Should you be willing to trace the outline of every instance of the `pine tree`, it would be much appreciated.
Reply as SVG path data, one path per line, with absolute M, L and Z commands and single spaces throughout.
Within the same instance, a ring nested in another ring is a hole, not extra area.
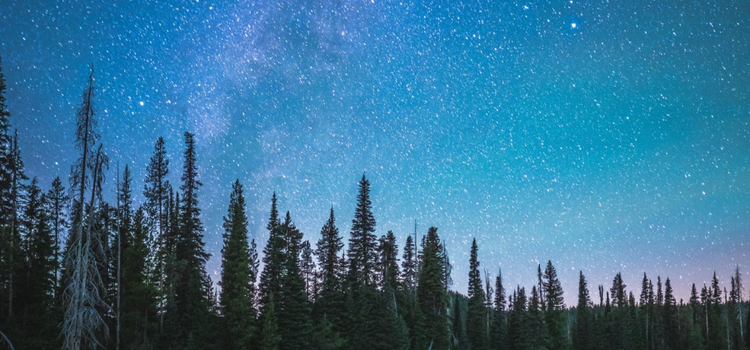
M 729 294 L 729 298 L 727 303 L 728 321 L 728 330 L 731 335 L 731 343 L 733 349 L 740 350 L 745 346 L 743 336 L 744 329 L 743 328 L 745 322 L 742 304 L 742 277 L 738 265 L 735 270 L 735 275 L 731 277 L 731 288 Z
M 449 336 L 449 323 L 446 311 L 448 302 L 443 273 L 444 268 L 441 253 L 443 248 L 435 227 L 430 227 L 424 241 L 417 288 L 417 298 L 424 322 L 422 338 L 422 343 L 436 350 L 449 349 L 450 345 Z
M 467 301 L 465 297 L 459 293 L 451 292 L 449 295 L 450 305 L 451 311 L 450 316 L 452 319 L 452 349 L 463 350 L 470 349 L 470 345 L 466 327 L 466 309 L 467 307 L 462 304 L 467 304 Z
M 12 136 L 10 133 L 10 118 L 11 114 L 6 104 L 5 92 L 7 88 L 4 76 L 2 72 L 2 62 L 0 57 L 0 215 L 0 224 L 5 225 L 9 225 L 13 209 L 12 199 L 10 197 L 11 190 L 13 161 L 12 150 Z
M 138 207 L 130 221 L 132 224 L 122 237 L 123 248 L 121 253 L 122 257 L 121 296 L 121 348 L 128 349 L 146 349 L 154 347 L 158 328 L 157 315 L 158 287 L 150 277 L 152 272 L 149 267 L 148 259 L 151 253 L 147 220 L 143 209 Z
M 372 204 L 370 198 L 370 184 L 363 173 L 361 181 L 359 183 L 359 190 L 355 212 L 355 216 L 352 222 L 351 235 L 349 242 L 348 258 L 349 264 L 349 279 L 355 286 L 368 285 L 372 285 L 375 283 L 374 268 L 377 258 L 376 251 L 376 237 L 374 233 L 376 224 L 372 211 Z
M 80 156 L 74 163 L 71 173 L 72 187 L 75 195 L 73 223 L 65 253 L 66 287 L 64 294 L 65 315 L 62 327 L 63 348 L 70 349 L 93 348 L 102 345 L 101 334 L 107 334 L 108 330 L 102 314 L 106 308 L 104 299 L 106 294 L 100 268 L 105 261 L 104 251 L 105 243 L 100 228 L 95 226 L 95 210 L 100 201 L 103 172 L 108 163 L 108 158 L 102 151 L 101 143 L 97 146 L 98 136 L 93 105 L 94 90 L 93 65 L 87 86 L 83 94 L 83 101 L 77 113 L 76 149 L 80 151 Z M 86 194 L 90 196 L 86 205 Z
M 536 286 L 532 286 L 531 292 L 528 305 L 529 322 L 530 326 L 529 327 L 531 334 L 536 335 L 531 339 L 532 347 L 535 348 L 550 348 L 550 339 L 548 329 L 545 324 L 545 312 L 540 301 L 544 299 L 539 295 L 543 294 L 537 290 Z
M 256 312 L 252 302 L 255 295 L 254 278 L 250 247 L 248 245 L 248 236 L 246 206 L 242 186 L 238 180 L 234 183 L 230 199 L 228 212 L 224 219 L 224 229 L 222 254 L 221 291 L 219 303 L 223 317 L 223 324 L 220 338 L 224 343 L 223 349 L 244 349 L 250 347 L 252 338 L 255 334 L 255 326 Z
M 166 156 L 166 150 L 163 137 L 159 137 L 156 142 L 154 148 L 154 152 L 147 167 L 147 174 L 144 180 L 144 196 L 146 199 L 145 207 L 156 233 L 161 237 L 167 229 L 166 224 L 167 214 L 166 207 L 171 186 L 167 178 L 169 174 L 169 161 Z
M 343 242 L 335 223 L 334 211 L 331 207 L 329 218 L 321 230 L 321 237 L 317 243 L 317 247 L 315 251 L 320 267 L 320 280 L 321 286 L 318 297 L 314 306 L 313 313 L 315 321 L 322 322 L 323 317 L 334 326 L 333 330 L 338 333 L 344 330 L 345 306 L 345 298 L 342 287 L 341 274 L 343 267 L 343 259 L 339 257 L 343 247 Z
M 716 273 L 714 272 L 707 295 L 708 301 L 706 304 L 706 318 L 707 316 L 706 325 L 706 348 L 709 350 L 727 349 L 725 323 L 722 316 L 721 303 L 722 305 L 722 293 Z
M 665 285 L 664 304 L 662 312 L 666 344 L 668 348 L 675 349 L 681 348 L 679 340 L 678 320 L 676 300 L 673 295 L 673 291 L 669 278 L 666 278 Z
M 277 312 L 278 318 L 279 334 L 281 338 L 280 349 L 285 350 L 302 349 L 310 347 L 312 332 L 312 322 L 310 316 L 310 308 L 308 296 L 305 290 L 305 283 L 299 267 L 299 262 L 302 234 L 292 222 L 289 212 L 287 212 L 284 221 L 279 228 L 280 236 L 285 242 L 286 249 L 283 254 L 281 285 Z
M 2 255 L 3 266 L 2 270 L 6 287 L 3 291 L 7 296 L 7 319 L 10 324 L 14 323 L 13 314 L 19 306 L 13 303 L 19 292 L 18 286 L 20 282 L 19 272 L 23 264 L 22 257 L 20 225 L 21 218 L 19 214 L 23 209 L 23 200 L 26 195 L 24 181 L 29 180 L 24 171 L 24 166 L 18 144 L 18 134 L 16 130 L 10 142 L 9 163 L 0 166 L 7 166 L 10 173 L 9 191 L 6 198 L 0 198 L 10 209 L 6 216 L 8 220 L 5 225 L 0 226 L 0 239 L 0 251 Z
M 564 306 L 563 292 L 561 284 L 557 277 L 556 271 L 550 260 L 547 262 L 543 277 L 543 295 L 545 295 L 545 319 L 551 347 L 555 349 L 566 349 L 570 346 L 567 338 L 564 317 Z
M 487 332 L 485 324 L 485 314 L 486 312 L 484 302 L 485 297 L 481 278 L 479 268 L 480 263 L 478 259 L 478 248 L 476 243 L 476 239 L 473 239 L 471 248 L 470 259 L 470 265 L 468 291 L 468 295 L 469 299 L 468 304 L 467 321 L 467 333 L 472 349 L 477 350 L 482 350 L 487 348 Z
M 282 275 L 284 266 L 284 252 L 286 248 L 286 243 L 279 230 L 280 225 L 278 214 L 276 193 L 274 192 L 272 198 L 272 204 L 271 211 L 267 228 L 269 232 L 269 237 L 266 245 L 263 251 L 263 262 L 264 268 L 262 272 L 259 284 L 260 300 L 263 305 L 269 302 L 268 298 L 271 294 L 280 295 L 281 291 L 280 289 L 281 283 L 280 279 Z
M 168 222 L 169 214 L 167 206 L 171 189 L 171 185 L 167 179 L 169 172 L 169 161 L 166 156 L 166 150 L 163 137 L 159 137 L 155 143 L 154 152 L 148 163 L 143 195 L 146 199 L 145 208 L 148 215 L 152 234 L 155 238 L 156 249 L 154 249 L 154 255 L 153 259 L 156 266 L 155 271 L 157 275 L 159 293 L 160 293 L 159 307 L 160 327 L 163 327 L 166 302 L 166 293 L 168 289 L 165 285 L 165 274 L 166 262 L 169 252 L 167 241 Z
M 165 254 L 164 269 L 164 282 L 159 292 L 161 297 L 160 310 L 159 348 L 167 349 L 174 348 L 178 341 L 177 337 L 181 335 L 176 302 L 175 294 L 177 282 L 179 279 L 179 270 L 182 266 L 182 262 L 178 261 L 176 255 L 176 248 L 180 230 L 180 212 L 181 202 L 179 194 L 170 188 L 169 199 L 167 205 L 167 228 L 164 241 L 164 250 Z
M 117 206 L 114 213 L 117 219 L 117 224 L 116 233 L 110 249 L 110 269 L 112 278 L 110 285 L 112 285 L 113 295 L 115 299 L 114 303 L 116 315 L 115 339 L 116 349 L 120 348 L 121 342 L 122 294 L 122 252 L 127 250 L 132 240 L 133 232 L 132 215 L 133 217 L 132 200 L 132 193 L 131 186 L 132 180 L 128 166 L 126 164 L 123 174 L 122 181 L 118 180 Z M 131 281 L 135 283 L 136 279 Z
M 402 258 L 402 282 L 408 291 L 416 291 L 417 275 L 417 263 L 416 245 L 411 236 L 407 236 L 406 242 L 404 246 L 404 250 Z
M 10 133 L 10 113 L 7 107 L 5 95 L 6 85 L 2 69 L 2 63 L 0 59 L 0 315 L 7 317 L 6 321 L 11 324 L 14 284 L 14 278 L 19 266 L 20 258 L 20 237 L 17 233 L 17 221 L 14 217 L 16 213 L 17 195 L 14 195 L 14 171 L 16 161 L 13 153 L 13 138 Z
M 527 309 L 527 298 L 525 289 L 519 286 L 516 290 L 511 298 L 510 303 L 512 307 L 509 313 L 508 322 L 508 348 L 511 349 L 529 350 L 537 348 L 535 339 L 543 335 L 540 333 L 533 333 L 530 315 Z
M 592 340 L 592 335 L 593 329 L 592 325 L 593 317 L 592 319 L 591 301 L 586 280 L 581 270 L 579 276 L 579 284 L 578 301 L 576 309 L 577 313 L 575 328 L 573 335 L 573 349 L 578 350 L 586 350 L 593 349 L 594 344 Z
M 57 327 L 58 321 L 54 314 L 55 308 L 54 292 L 56 268 L 54 238 L 50 225 L 50 218 L 45 208 L 46 199 L 37 184 L 35 177 L 28 186 L 26 202 L 21 221 L 21 230 L 23 234 L 23 266 L 20 272 L 22 291 L 19 295 L 18 306 L 21 313 L 19 318 L 24 342 L 16 345 L 27 348 L 44 349 L 59 347 L 56 343 L 56 335 L 59 331 Z
M 50 217 L 52 231 L 54 235 L 54 257 L 55 267 L 54 296 L 57 297 L 58 295 L 60 272 L 59 266 L 61 265 L 60 254 L 62 246 L 60 241 L 62 233 L 68 228 L 67 214 L 66 209 L 69 198 L 63 185 L 59 177 L 56 177 L 53 181 L 51 187 L 46 195 L 46 201 L 47 211 Z
M 398 253 L 398 248 L 395 236 L 392 231 L 388 231 L 388 233 L 379 239 L 377 248 L 378 254 L 378 258 L 376 267 L 378 278 L 378 285 L 384 290 L 389 290 L 394 291 L 397 287 L 399 278 Z
M 625 291 L 626 286 L 623 282 L 622 278 L 621 273 L 618 272 L 613 280 L 613 284 L 610 290 L 611 295 L 613 299 L 613 304 L 620 308 L 624 308 L 627 304 L 627 294 L 626 289 Z
M 174 286 L 175 318 L 179 324 L 177 342 L 174 346 L 186 348 L 205 348 L 210 344 L 206 333 L 211 330 L 209 326 L 212 319 L 210 294 L 211 282 L 205 270 L 205 264 L 210 255 L 204 251 L 203 231 L 198 204 L 198 190 L 202 185 L 198 178 L 194 135 L 188 132 L 184 133 L 186 148 L 184 154 L 183 173 L 181 179 L 182 202 L 179 211 L 179 227 L 175 250 L 176 266 Z
M 502 272 L 499 268 L 495 283 L 495 287 L 494 304 L 495 308 L 493 314 L 492 326 L 490 334 L 491 344 L 491 349 L 505 349 L 507 344 L 507 326 L 506 296 L 502 278 Z
M 317 248 L 315 253 L 318 259 L 321 270 L 322 293 L 328 291 L 334 291 L 340 289 L 340 279 L 339 272 L 341 268 L 341 263 L 338 256 L 343 247 L 342 239 L 339 235 L 339 231 L 335 224 L 334 210 L 331 207 L 329 219 L 321 229 L 321 238 L 317 243 Z
M 644 273 L 642 283 L 642 288 L 639 300 L 640 311 L 643 333 L 643 337 L 640 343 L 643 348 L 648 349 L 652 349 L 653 327 L 653 309 L 654 305 L 653 288 L 651 282 L 647 277 L 646 273 Z

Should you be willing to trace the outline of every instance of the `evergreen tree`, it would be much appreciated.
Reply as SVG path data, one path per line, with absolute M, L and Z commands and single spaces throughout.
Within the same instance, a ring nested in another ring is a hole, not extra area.
M 157 319 L 157 309 L 158 293 L 157 286 L 150 277 L 152 272 L 148 264 L 148 259 L 151 254 L 148 227 L 143 209 L 139 208 L 134 214 L 132 220 L 132 225 L 122 237 L 123 243 L 122 255 L 121 302 L 121 348 L 128 349 L 143 349 L 154 348 L 158 324 Z
M 376 237 L 374 233 L 376 224 L 372 211 L 372 204 L 370 198 L 370 184 L 363 173 L 362 178 L 359 183 L 359 188 L 355 212 L 355 216 L 352 222 L 351 235 L 349 242 L 348 258 L 349 264 L 349 279 L 355 286 L 368 285 L 373 285 L 375 282 L 374 267 L 377 259 L 376 248 Z
M 545 313 L 540 300 L 543 300 L 535 286 L 533 286 L 531 292 L 528 305 L 529 323 L 529 327 L 531 334 L 536 335 L 531 338 L 532 348 L 536 349 L 541 348 L 550 348 L 550 343 L 551 343 L 548 330 L 545 324 Z
M 255 333 L 255 326 L 256 312 L 252 301 L 255 295 L 253 264 L 248 238 L 246 207 L 242 186 L 238 180 L 234 183 L 230 199 L 228 212 L 224 219 L 224 228 L 222 256 L 221 289 L 219 303 L 223 317 L 222 333 L 220 338 L 224 343 L 222 349 L 245 349 L 251 346 L 251 341 Z
M 450 345 L 449 336 L 449 323 L 446 310 L 448 302 L 443 273 L 442 244 L 437 233 L 437 228 L 431 227 L 425 237 L 419 273 L 417 292 L 419 306 L 424 321 L 422 339 L 423 344 L 435 350 L 449 349 Z
M 740 350 L 744 347 L 743 331 L 743 326 L 745 322 L 742 304 L 742 278 L 738 267 L 736 266 L 735 275 L 731 277 L 731 287 L 727 304 L 728 330 L 730 334 L 730 342 L 733 349 Z
M 473 239 L 471 248 L 470 259 L 470 265 L 468 291 L 468 295 L 469 299 L 468 304 L 467 321 L 467 333 L 472 350 L 482 350 L 487 348 L 487 333 L 485 321 L 486 314 L 484 302 L 485 297 L 479 270 L 478 249 L 475 238 Z
M 24 172 L 24 166 L 18 144 L 18 134 L 16 130 L 11 140 L 9 164 L 0 166 L 8 166 L 10 173 L 10 189 L 5 200 L 10 210 L 7 214 L 7 223 L 0 227 L 0 251 L 3 264 L 2 270 L 6 288 L 3 289 L 3 294 L 7 295 L 7 320 L 9 324 L 15 323 L 13 313 L 19 308 L 14 302 L 20 292 L 18 288 L 22 277 L 18 275 L 23 265 L 22 257 L 20 222 L 21 218 L 19 214 L 23 209 L 23 202 L 26 195 L 24 181 L 29 180 Z
M 452 334 L 452 349 L 462 350 L 467 349 L 471 349 L 471 344 L 470 344 L 466 328 L 466 309 L 468 305 L 464 306 L 468 301 L 461 295 L 457 293 L 450 293 L 449 297 L 451 301 Z
M 611 295 L 613 299 L 613 303 L 618 307 L 622 308 L 627 306 L 627 294 L 626 289 L 625 291 L 626 286 L 623 282 L 622 278 L 621 273 L 618 272 L 615 276 L 613 280 L 613 284 L 610 290 Z
M 160 323 L 160 327 L 163 327 L 166 302 L 166 294 L 168 290 L 165 285 L 165 277 L 166 260 L 169 254 L 169 248 L 167 242 L 167 236 L 169 212 L 167 207 L 171 190 L 171 186 L 167 178 L 169 171 L 169 161 L 166 156 L 166 150 L 163 137 L 159 137 L 155 143 L 154 152 L 147 167 L 147 173 L 144 186 L 145 208 L 148 215 L 152 234 L 155 238 L 156 249 L 154 249 L 154 255 L 153 260 L 156 266 L 155 270 L 157 277 L 160 296 L 159 305 Z
M 508 348 L 515 350 L 527 350 L 536 349 L 534 340 L 543 335 L 540 333 L 533 333 L 530 316 L 527 307 L 527 298 L 525 289 L 519 286 L 516 290 L 511 298 L 510 303 L 512 307 L 509 313 L 508 322 Z
M 210 343 L 208 336 L 212 319 L 211 310 L 211 282 L 205 270 L 205 264 L 209 257 L 204 248 L 203 235 L 203 226 L 200 219 L 200 209 L 198 205 L 198 191 L 202 184 L 198 178 L 194 135 L 186 131 L 184 135 L 186 147 L 184 154 L 183 173 L 181 179 L 182 200 L 179 209 L 179 224 L 178 235 L 175 247 L 176 266 L 175 271 L 174 290 L 175 316 L 179 326 L 174 347 L 188 349 L 197 348 L 206 349 Z
M 152 225 L 155 229 L 155 233 L 160 237 L 164 235 L 167 228 L 166 220 L 168 215 L 166 207 L 169 197 L 169 193 L 171 186 L 167 178 L 169 171 L 169 161 L 166 156 L 166 150 L 163 137 L 159 137 L 156 142 L 154 148 L 154 152 L 147 167 L 147 173 L 144 186 L 145 208 L 149 216 Z M 157 242 L 162 243 L 161 239 Z
M 321 270 L 322 293 L 328 291 L 334 291 L 340 289 L 340 277 L 339 272 L 341 269 L 341 262 L 338 256 L 343 247 L 342 239 L 339 235 L 339 231 L 335 224 L 334 210 L 331 207 L 329 219 L 321 229 L 321 238 L 317 243 L 317 248 L 315 252 L 318 259 Z
M 121 182 L 118 177 L 117 207 L 113 213 L 116 217 L 117 226 L 109 256 L 110 278 L 110 287 L 116 314 L 115 339 L 115 347 L 119 348 L 121 343 L 122 293 L 123 288 L 122 283 L 122 251 L 128 251 L 129 245 L 133 239 L 133 229 L 132 218 L 133 214 L 132 205 L 132 193 L 131 186 L 132 180 L 128 166 L 126 165 Z M 144 282 L 143 280 L 137 281 L 134 279 L 130 281 L 135 284 Z M 129 292 L 131 288 L 127 288 Z
M 12 136 L 10 132 L 10 118 L 11 114 L 6 104 L 5 92 L 7 88 L 4 76 L 2 72 L 2 62 L 0 57 L 0 225 L 9 226 L 12 213 L 14 209 L 11 195 L 13 166 L 12 145 Z
M 61 260 L 60 261 L 61 244 L 60 240 L 63 233 L 68 228 L 67 214 L 66 209 L 69 198 L 63 185 L 59 177 L 56 177 L 53 181 L 51 187 L 46 195 L 46 203 L 47 211 L 50 217 L 51 228 L 54 236 L 54 257 L 55 267 L 54 296 L 57 297 L 60 284 L 59 279 Z
M 378 242 L 378 258 L 376 267 L 378 278 L 378 285 L 384 290 L 389 290 L 394 291 L 398 284 L 399 277 L 398 254 L 398 248 L 395 236 L 392 231 L 388 231 L 388 233 L 380 238 Z
M 594 348 L 594 344 L 592 334 L 594 330 L 592 326 L 593 318 L 591 307 L 591 301 L 587 285 L 587 282 L 581 270 L 579 273 L 579 282 L 578 301 L 576 309 L 577 313 L 572 345 L 573 349 L 578 350 L 588 350 Z
M 269 232 L 269 237 L 266 245 L 263 251 L 263 262 L 264 268 L 260 277 L 259 288 L 261 304 L 265 305 L 269 302 L 268 298 L 270 294 L 281 295 L 281 278 L 284 266 L 284 254 L 286 247 L 286 242 L 279 229 L 280 225 L 278 214 L 276 193 L 274 192 L 272 198 L 272 202 L 271 211 L 267 228 Z
M 29 186 L 20 228 L 23 233 L 23 266 L 20 272 L 22 291 L 19 295 L 20 327 L 24 337 L 18 337 L 23 341 L 16 346 L 38 349 L 48 349 L 60 347 L 56 341 L 58 319 L 52 313 L 56 311 L 54 297 L 55 275 L 56 268 L 54 238 L 50 225 L 50 218 L 45 208 L 46 199 L 37 184 L 38 179 L 34 178 Z
M 16 211 L 15 204 L 17 202 L 12 193 L 13 186 L 14 158 L 12 153 L 13 138 L 10 132 L 10 112 L 7 107 L 5 95 L 6 85 L 2 69 L 2 63 L 0 60 L 0 227 L 2 235 L 0 241 L 0 275 L 2 286 L 0 290 L 1 303 L 0 314 L 5 316 L 13 310 L 10 306 L 12 298 L 10 291 L 12 290 L 11 280 L 14 272 L 17 268 L 14 263 L 17 263 L 18 254 L 16 253 L 20 239 L 13 228 L 15 221 L 13 217 Z
M 648 349 L 653 349 L 653 316 L 654 300 L 653 287 L 645 272 L 644 274 L 642 284 L 642 288 L 639 300 L 641 320 L 643 324 L 643 337 L 640 343 L 643 348 Z
M 545 319 L 551 348 L 558 349 L 565 349 L 570 346 L 566 335 L 566 327 L 564 319 L 564 306 L 563 292 L 561 284 L 557 277 L 556 271 L 550 260 L 548 261 L 543 276 L 543 294 L 545 297 Z
M 318 240 L 315 255 L 317 256 L 320 268 L 320 278 L 321 288 L 313 310 L 314 319 L 320 323 L 325 315 L 327 321 L 332 324 L 335 332 L 339 333 L 344 329 L 345 305 L 345 298 L 342 287 L 341 274 L 343 267 L 343 259 L 339 255 L 343 247 L 343 242 L 335 223 L 334 211 L 332 207 L 330 213 L 328 220 L 321 229 L 321 238 Z
M 285 219 L 279 228 L 280 236 L 285 242 L 286 249 L 283 253 L 282 274 L 277 314 L 278 318 L 279 334 L 281 338 L 280 349 L 302 349 L 310 347 L 312 332 L 312 322 L 310 316 L 310 308 L 308 296 L 305 290 L 305 282 L 301 274 L 299 260 L 302 234 L 292 222 L 289 212 L 287 212 Z
M 666 346 L 670 349 L 678 349 L 682 348 L 679 341 L 678 318 L 676 301 L 673 295 L 673 291 L 669 278 L 667 278 L 665 284 L 664 305 L 662 311 L 662 317 L 663 317 Z
M 69 349 L 94 348 L 102 345 L 102 335 L 108 332 L 103 316 L 106 296 L 100 266 L 105 266 L 104 248 L 106 244 L 100 227 L 95 227 L 95 210 L 100 202 L 103 171 L 107 166 L 108 158 L 102 151 L 102 144 L 96 145 L 99 138 L 93 105 L 94 90 L 93 65 L 87 86 L 83 94 L 83 101 L 77 113 L 76 127 L 76 149 L 81 152 L 74 164 L 71 173 L 71 185 L 75 195 L 73 223 L 65 253 L 66 287 L 64 294 L 65 317 L 62 327 L 63 348 Z M 86 206 L 86 194 L 90 195 Z
M 727 349 L 725 323 L 722 316 L 722 297 L 721 299 L 722 293 L 716 273 L 715 271 L 711 281 L 711 285 L 708 290 L 706 306 L 706 348 L 709 350 Z
M 170 188 L 169 200 L 166 207 L 168 215 L 167 222 L 167 228 L 164 243 L 165 260 L 164 263 L 164 282 L 160 291 L 161 298 L 159 348 L 168 349 L 172 348 L 178 341 L 177 337 L 181 333 L 179 329 L 180 325 L 180 321 L 177 317 L 177 310 L 175 294 L 176 287 L 179 276 L 178 271 L 182 266 L 182 262 L 177 261 L 176 252 L 176 248 L 180 230 L 180 212 L 181 202 L 179 194 Z
M 402 282 L 408 291 L 416 291 L 417 275 L 417 263 L 418 265 L 416 250 L 416 245 L 411 236 L 407 236 L 406 242 L 404 246 L 404 250 L 402 258 Z
M 491 330 L 490 335 L 492 349 L 505 349 L 507 345 L 507 323 L 506 300 L 505 291 L 502 280 L 502 271 L 499 270 L 495 281 L 494 310 Z

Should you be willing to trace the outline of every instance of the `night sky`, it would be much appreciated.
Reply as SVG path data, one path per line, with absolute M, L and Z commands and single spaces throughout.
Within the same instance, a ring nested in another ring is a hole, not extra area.
M 494 275 L 501 266 L 507 289 L 535 284 L 537 263 L 551 259 L 563 284 L 567 305 L 575 304 L 578 270 L 587 276 L 594 300 L 599 283 L 608 287 L 618 270 L 637 297 L 642 275 L 670 277 L 678 299 L 688 297 L 690 283 L 703 284 L 716 271 L 723 286 L 736 266 L 750 273 L 750 2 L 743 0 L 655 1 L 351 1 L 102 1 L 0 0 L 0 51 L 12 126 L 18 128 L 26 172 L 47 188 L 56 175 L 67 180 L 74 154 L 75 114 L 93 62 L 97 92 L 95 103 L 103 143 L 112 161 L 105 189 L 114 198 L 116 168 L 129 164 L 139 193 L 156 138 L 164 135 L 171 160 L 171 181 L 177 185 L 181 171 L 184 130 L 196 133 L 199 172 L 204 186 L 199 194 L 208 252 L 214 255 L 207 266 L 215 281 L 219 275 L 222 217 L 226 211 L 232 182 L 237 178 L 245 185 L 252 236 L 264 246 L 271 193 L 277 191 L 281 211 L 288 210 L 306 238 L 316 242 L 332 205 L 342 234 L 348 239 L 359 180 L 364 172 L 370 180 L 378 236 L 393 229 L 401 247 L 417 221 L 420 237 L 433 225 L 446 242 L 453 266 L 453 289 L 466 293 L 469 249 L 473 237 L 479 244 L 481 266 Z

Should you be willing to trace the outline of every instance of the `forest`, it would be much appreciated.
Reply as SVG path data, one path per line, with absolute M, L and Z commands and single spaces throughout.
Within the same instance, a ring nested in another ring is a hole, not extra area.
M 243 185 L 237 179 L 228 195 L 221 254 L 221 278 L 216 287 L 207 272 L 200 201 L 200 184 L 194 135 L 185 131 L 180 183 L 173 185 L 166 179 L 171 170 L 164 140 L 160 137 L 148 162 L 142 204 L 136 204 L 129 167 L 116 176 L 116 203 L 105 202 L 102 190 L 110 164 L 97 129 L 93 68 L 76 113 L 75 145 L 77 159 L 66 182 L 57 177 L 47 188 L 26 172 L 5 98 L 6 84 L 0 69 L 0 328 L 3 348 L 28 349 L 463 349 L 481 350 L 496 349 L 750 349 L 750 329 L 739 267 L 727 286 L 722 286 L 714 273 L 711 285 L 692 286 L 690 300 L 676 300 L 669 278 L 643 276 L 639 293 L 616 273 L 610 286 L 600 286 L 594 295 L 580 272 L 577 305 L 564 305 L 562 286 L 551 261 L 537 267 L 538 283 L 531 286 L 505 286 L 500 272 L 494 279 L 481 272 L 476 239 L 471 246 L 467 294 L 450 290 L 451 269 L 446 246 L 436 227 L 408 236 L 401 250 L 393 232 L 376 236 L 369 181 L 364 174 L 358 184 L 355 211 L 346 248 L 332 208 L 315 242 L 306 241 L 289 214 L 278 211 L 276 193 L 269 194 L 268 242 L 250 240 Z

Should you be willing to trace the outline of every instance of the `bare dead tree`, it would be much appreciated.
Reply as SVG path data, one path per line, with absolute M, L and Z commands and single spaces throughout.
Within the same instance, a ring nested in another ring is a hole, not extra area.
M 95 209 L 101 200 L 101 187 L 108 162 L 107 156 L 103 153 L 101 143 L 95 153 L 93 149 L 100 138 L 96 130 L 92 100 L 94 93 L 92 65 L 87 88 L 84 92 L 82 104 L 77 113 L 76 147 L 81 153 L 71 171 L 71 190 L 75 192 L 77 199 L 69 248 L 65 258 L 66 269 L 69 273 L 64 293 L 64 319 L 62 327 L 63 349 L 82 349 L 102 347 L 98 334 L 108 334 L 102 313 L 106 308 L 103 282 L 99 267 L 104 263 L 102 235 L 95 222 Z M 87 206 L 85 202 L 87 191 L 90 196 Z

